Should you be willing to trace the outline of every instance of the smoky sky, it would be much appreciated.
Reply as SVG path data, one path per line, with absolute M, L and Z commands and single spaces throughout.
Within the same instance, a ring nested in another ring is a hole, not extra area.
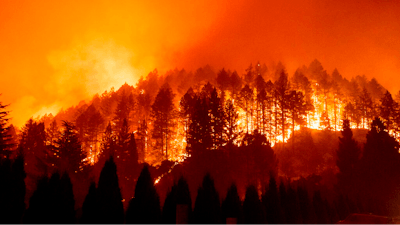
M 10 104 L 12 123 L 21 127 L 30 117 L 50 112 L 55 113 L 62 107 L 66 108 L 91 97 L 94 93 L 101 93 L 113 86 L 117 88 L 125 82 L 132 85 L 142 76 L 157 68 L 161 73 L 174 68 L 192 70 L 208 64 L 218 70 L 223 67 L 243 73 L 249 63 L 264 62 L 268 65 L 281 61 L 291 75 L 297 67 L 318 59 L 330 74 L 336 67 L 345 78 L 363 74 L 370 78 L 374 77 L 394 94 L 400 89 L 400 19 L 400 4 L 396 1 L 244 1 L 205 1 L 193 2 L 180 0 L 164 1 L 99 1 L 95 4 L 90 1 L 6 1 L 0 1 L 0 99 L 3 103 Z

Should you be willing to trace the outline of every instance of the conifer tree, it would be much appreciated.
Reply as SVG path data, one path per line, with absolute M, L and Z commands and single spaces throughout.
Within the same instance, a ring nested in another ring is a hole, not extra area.
M 80 172 L 82 168 L 82 162 L 86 157 L 85 152 L 82 152 L 81 145 L 75 126 L 71 122 L 63 121 L 63 130 L 61 133 L 60 137 L 56 142 L 58 146 L 58 151 L 60 155 L 60 158 L 58 167 L 60 171 L 66 171 L 70 174 L 74 174 Z
M 203 180 L 202 185 L 198 190 L 198 192 L 195 203 L 194 210 L 193 215 L 194 213 L 194 223 L 200 223 L 204 224 L 209 223 L 220 223 L 220 205 L 218 192 L 216 190 L 214 185 L 214 181 L 211 177 L 210 174 L 206 174 Z
M 130 200 L 128 208 L 126 214 L 126 223 L 132 223 L 149 224 L 159 223 L 161 215 L 160 207 L 160 203 L 159 196 L 156 191 L 153 180 L 150 174 L 149 169 L 147 164 L 145 164 L 141 172 L 136 184 L 135 193 L 135 197 Z
M 246 192 L 245 199 L 243 203 L 244 221 L 248 224 L 262 224 L 266 223 L 265 212 L 262 204 L 259 198 L 259 196 L 257 190 L 254 185 L 251 185 L 247 187 Z
M 12 145 L 13 147 L 12 138 L 8 131 L 9 131 L 9 127 L 8 123 L 9 119 L 8 117 L 9 113 L 7 110 L 8 105 L 3 105 L 0 101 L 0 157 L 3 158 L 8 158 L 11 152 L 10 152 Z
M 356 141 L 354 140 L 352 131 L 350 127 L 350 120 L 344 120 L 343 123 L 342 137 L 339 137 L 339 147 L 337 153 L 337 158 L 336 165 L 338 166 L 339 172 L 337 175 L 338 179 L 338 186 L 344 193 L 349 194 L 349 191 L 354 190 L 354 182 L 356 174 L 355 172 L 357 168 L 356 167 L 358 163 L 360 154 L 360 150 Z
M 177 115 L 175 107 L 173 101 L 175 95 L 172 90 L 167 83 L 162 86 L 157 95 L 152 106 L 152 118 L 154 123 L 153 126 L 153 132 L 152 136 L 156 141 L 156 149 L 158 149 L 167 161 L 169 156 L 168 151 L 171 148 L 170 143 L 173 138 L 173 129 Z
M 91 182 L 88 193 L 85 198 L 82 208 L 82 216 L 79 223 L 88 224 L 100 223 L 98 215 L 99 209 L 97 193 L 96 185 L 95 182 Z
M 240 198 L 238 194 L 237 187 L 235 183 L 233 183 L 228 190 L 227 194 L 221 206 L 221 214 L 223 221 L 220 222 L 227 222 L 228 217 L 229 218 L 236 218 L 236 222 L 239 224 L 244 222 L 243 217 L 243 213 L 242 204 Z
M 124 223 L 124 212 L 121 193 L 119 185 L 117 173 L 117 169 L 116 165 L 112 156 L 106 161 L 102 170 L 100 174 L 97 191 L 98 199 L 98 212 L 99 220 L 103 223 Z
M 270 173 L 270 177 L 268 185 L 268 187 L 262 197 L 262 203 L 263 203 L 266 210 L 266 218 L 268 223 L 273 224 L 283 223 L 282 212 L 277 184 L 275 179 L 272 173 Z

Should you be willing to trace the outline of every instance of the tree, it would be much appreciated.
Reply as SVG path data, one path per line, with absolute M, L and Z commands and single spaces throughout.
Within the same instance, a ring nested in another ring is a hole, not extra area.
M 225 116 L 224 112 L 223 101 L 218 95 L 216 88 L 214 88 L 209 99 L 208 100 L 210 120 L 212 144 L 212 149 L 216 149 L 222 146 L 223 142 L 224 142 L 223 137 L 224 139 L 224 129 L 226 126 L 226 122 L 224 116 Z
M 380 112 L 380 117 L 382 118 L 385 125 L 388 130 L 390 130 L 392 127 L 396 115 L 395 115 L 398 105 L 393 99 L 391 94 L 390 94 L 388 90 L 381 99 Z
M 10 105 L 3 105 L 0 101 L 0 157 L 3 158 L 7 158 L 9 157 L 11 152 L 10 151 L 13 145 L 12 140 L 12 138 L 8 131 L 9 131 L 9 124 L 8 126 L 9 117 L 8 119 L 9 111 L 7 111 L 7 107 Z
M 328 219 L 328 215 L 326 211 L 326 206 L 325 208 L 324 200 L 322 199 L 320 191 L 315 191 L 313 197 L 313 204 L 318 224 L 324 224 L 329 222 Z
M 368 126 L 372 120 L 373 116 L 373 104 L 372 99 L 366 88 L 364 87 L 362 92 L 359 97 L 359 108 L 361 112 L 362 124 L 362 128 L 364 129 L 366 125 Z
M 216 190 L 214 185 L 214 181 L 211 177 L 210 174 L 206 174 L 203 180 L 202 185 L 198 190 L 198 192 L 195 203 L 194 210 L 193 214 L 194 214 L 194 223 L 200 223 L 204 224 L 209 223 L 219 223 L 220 219 L 220 205 L 218 192 Z
M 82 208 L 82 216 L 80 222 L 81 223 L 85 224 L 89 224 L 100 223 L 98 215 L 99 209 L 97 194 L 96 184 L 95 182 L 91 182 L 88 193 L 85 198 Z
M 209 115 L 207 102 L 206 99 L 199 96 L 197 96 L 195 105 L 194 110 L 191 121 L 192 121 L 189 127 L 189 133 L 188 131 L 189 136 L 187 141 L 188 143 L 187 147 L 189 152 L 194 153 L 197 151 L 208 150 L 212 149 L 212 141 L 211 132 L 212 134 L 211 125 L 211 119 Z
M 239 115 L 232 100 L 228 100 L 225 104 L 225 111 L 224 109 L 225 114 L 224 118 L 225 118 L 225 138 L 225 142 L 228 144 L 233 144 L 237 139 L 240 134 L 239 128 L 238 127 L 238 123 Z
M 229 83 L 227 82 L 230 78 L 229 74 L 226 72 L 224 68 L 217 74 L 216 82 L 217 80 L 217 84 L 220 90 L 224 91 L 228 89 L 229 85 Z
M 388 132 L 384 124 L 379 118 L 375 118 L 371 125 L 371 129 L 367 134 L 367 140 L 364 146 L 364 152 L 360 162 L 361 166 L 359 176 L 362 181 L 359 190 L 367 196 L 373 196 L 374 200 L 378 202 L 374 204 L 387 204 L 396 199 L 396 190 L 399 184 L 400 172 L 400 163 L 399 144 Z
M 39 180 L 37 188 L 30 199 L 29 203 L 29 207 L 26 212 L 24 218 L 24 223 L 75 223 L 75 209 L 74 211 L 75 202 L 71 182 L 68 175 L 64 173 L 60 178 L 59 173 L 54 173 L 50 178 L 44 177 Z
M 131 112 L 134 108 L 134 102 L 133 95 L 131 92 L 128 96 L 124 89 L 123 92 L 119 101 L 116 109 L 114 118 L 113 119 L 115 123 L 116 129 L 117 130 L 121 129 L 123 124 L 124 119 L 128 120 L 129 122 L 129 116 Z
M 82 163 L 86 156 L 85 152 L 82 152 L 81 148 L 81 144 L 75 127 L 71 122 L 63 121 L 63 129 L 60 135 L 60 137 L 56 142 L 58 146 L 58 151 L 60 155 L 60 158 L 58 167 L 60 171 L 66 171 L 70 174 L 74 174 L 80 172 L 82 169 Z
M 189 188 L 185 179 L 182 175 L 179 179 L 178 183 L 173 185 L 165 200 L 162 212 L 162 222 L 165 223 L 171 224 L 175 223 L 182 222 L 188 223 L 190 219 L 192 210 L 192 205 Z
M 143 224 L 148 223 L 152 224 L 159 223 L 161 214 L 160 209 L 160 203 L 159 196 L 156 191 L 153 180 L 150 174 L 149 169 L 147 164 L 145 164 L 141 172 L 136 184 L 135 193 L 135 197 L 130 200 L 128 208 L 126 214 L 126 223 L 138 223 Z
M 292 121 L 292 140 L 294 143 L 294 138 L 296 123 L 302 125 L 306 124 L 306 117 L 305 119 L 306 114 L 309 109 L 309 108 L 304 99 L 304 96 L 302 92 L 299 92 L 295 90 L 291 91 L 289 95 L 288 110 L 290 112 L 289 117 Z
M 283 223 L 283 218 L 279 195 L 277 186 L 276 181 L 272 173 L 270 173 L 270 177 L 268 185 L 268 187 L 262 197 L 262 203 L 263 203 L 266 210 L 266 218 L 268 223 L 273 224 Z
M 0 223 L 22 223 L 22 216 L 25 210 L 25 192 L 26 194 L 25 182 L 24 180 L 26 176 L 24 169 L 24 160 L 23 156 L 20 151 L 16 158 L 12 161 L 9 159 L 0 159 Z
M 244 221 L 248 224 L 265 224 L 266 222 L 264 209 L 259 197 L 257 190 L 254 185 L 251 185 L 247 187 L 246 192 L 245 199 L 243 203 Z
M 170 147 L 170 143 L 173 138 L 173 129 L 175 122 L 176 116 L 176 110 L 173 101 L 174 95 L 171 89 L 167 83 L 162 86 L 158 93 L 152 106 L 152 118 L 154 122 L 153 129 L 153 133 L 152 137 L 156 140 L 156 148 L 160 150 L 168 161 L 168 151 Z
M 98 197 L 98 212 L 99 221 L 103 223 L 124 223 L 124 211 L 122 202 L 122 198 L 119 185 L 117 173 L 117 169 L 116 165 L 112 156 L 106 161 L 102 170 L 99 178 L 97 191 Z
M 246 133 L 249 133 L 250 130 L 252 130 L 253 109 L 254 97 L 253 88 L 252 90 L 248 84 L 246 84 L 242 89 L 240 92 L 240 97 L 239 106 L 245 111 L 246 115 Z M 250 123 L 250 127 L 249 129 L 249 125 Z
M 358 163 L 359 162 L 360 150 L 356 141 L 354 140 L 352 131 L 350 127 L 350 120 L 344 120 L 343 123 L 342 137 L 339 137 L 339 147 L 337 151 L 337 159 L 336 164 L 340 172 L 337 174 L 338 180 L 338 185 L 340 189 L 344 192 L 348 194 L 350 190 L 356 191 L 354 186 L 354 181 L 356 178 L 355 170 Z
M 189 88 L 188 90 L 182 98 L 181 97 L 180 104 L 180 113 L 181 121 L 182 119 L 184 125 L 185 135 L 186 140 L 188 140 L 188 135 L 189 137 L 188 131 L 189 133 L 189 127 L 192 122 L 191 120 L 194 112 L 195 103 L 196 101 L 196 97 L 194 92 L 192 88 Z
M 230 86 L 230 90 L 233 98 L 236 99 L 236 98 L 238 94 L 242 88 L 243 81 L 242 80 L 239 75 L 238 75 L 236 71 L 234 71 L 231 76 L 230 79 L 231 80 L 226 81 Z
M 289 93 L 290 83 L 286 73 L 283 69 L 278 79 L 275 83 L 275 95 L 278 107 L 279 107 L 277 111 L 278 111 L 277 117 L 275 118 L 280 126 L 281 130 L 282 137 L 282 141 L 285 141 L 286 134 L 286 130 L 287 120 L 286 122 L 288 111 Z
M 236 184 L 233 183 L 228 190 L 227 194 L 223 202 L 222 201 L 221 211 L 222 217 L 225 222 L 228 223 L 228 218 L 236 218 L 236 220 L 237 224 L 245 222 L 243 220 L 243 211 L 241 201 L 238 194 Z
M 276 156 L 270 144 L 265 135 L 260 134 L 258 130 L 254 130 L 254 134 L 246 134 L 242 141 L 241 147 L 246 153 L 247 163 L 247 167 L 249 168 L 247 177 L 250 183 L 259 184 L 264 182 L 268 176 L 270 171 L 276 172 L 277 166 L 277 161 Z

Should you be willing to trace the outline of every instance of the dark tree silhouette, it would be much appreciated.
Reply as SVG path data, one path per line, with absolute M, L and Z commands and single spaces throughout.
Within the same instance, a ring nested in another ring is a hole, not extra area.
M 224 222 L 224 220 L 227 224 L 231 219 L 229 218 L 235 218 L 237 223 L 244 223 L 242 203 L 238 194 L 237 188 L 235 183 L 233 183 L 228 190 L 226 197 L 222 203 L 221 208 L 221 214 L 223 221 L 220 222 Z
M 3 105 L 1 101 L 0 104 L 0 157 L 3 158 L 8 158 L 11 152 L 10 151 L 12 146 L 13 146 L 11 134 L 10 136 L 9 132 L 10 126 L 8 125 L 9 117 L 8 119 L 9 113 L 10 112 L 6 110 L 9 105 Z
M 385 125 L 388 130 L 391 129 L 396 116 L 396 111 L 398 107 L 398 105 L 393 99 L 391 94 L 390 94 L 388 90 L 381 99 L 381 104 L 379 108 L 380 110 L 380 117 L 382 118 Z
M 80 220 L 80 223 L 86 224 L 90 224 L 101 223 L 101 221 L 99 221 L 99 215 L 98 217 L 99 207 L 98 202 L 97 191 L 95 182 L 91 182 L 88 193 L 85 198 L 82 208 L 82 216 Z
M 85 152 L 82 152 L 81 145 L 75 126 L 71 123 L 63 120 L 63 130 L 61 133 L 60 137 L 56 142 L 58 146 L 58 151 L 62 160 L 58 160 L 58 167 L 60 171 L 66 171 L 70 174 L 74 174 L 80 172 L 82 167 L 82 162 L 86 156 Z
M 362 181 L 360 184 L 359 190 L 365 195 L 375 199 L 377 206 L 381 207 L 385 204 L 384 210 L 392 208 L 387 205 L 398 198 L 395 197 L 397 192 L 396 190 L 399 184 L 400 172 L 400 163 L 399 144 L 387 131 L 385 126 L 379 118 L 375 118 L 371 125 L 371 129 L 367 135 L 367 140 L 364 146 L 364 151 L 361 160 L 361 166 L 359 175 Z M 380 212 L 384 214 L 388 212 Z
M 22 216 L 25 210 L 25 184 L 24 179 L 26 175 L 24 169 L 24 160 L 22 154 L 19 153 L 16 159 L 13 162 L 9 159 L 1 159 L 0 162 L 0 223 L 21 223 Z
M 153 180 L 150 174 L 149 169 L 149 165 L 145 164 L 141 172 L 136 184 L 135 193 L 135 197 L 130 200 L 128 208 L 126 214 L 126 223 L 131 223 L 150 224 L 159 223 L 161 214 L 160 207 L 160 203 L 159 196 L 156 191 Z
M 313 204 L 318 224 L 323 224 L 331 222 L 329 221 L 328 220 L 328 215 L 326 211 L 326 207 L 323 199 L 322 199 L 320 191 L 315 191 L 313 197 Z
M 162 222 L 167 224 L 182 223 L 188 223 L 191 216 L 192 208 L 191 206 L 192 204 L 188 185 L 183 176 L 181 176 L 177 184 L 174 184 L 168 194 L 165 200 L 162 212 Z
M 270 173 L 270 177 L 268 187 L 262 197 L 262 203 L 264 204 L 266 211 L 266 218 L 268 223 L 273 224 L 283 223 L 283 214 L 280 202 L 279 194 L 277 186 L 276 181 L 272 173 Z
M 243 204 L 244 222 L 248 224 L 262 224 L 266 223 L 266 220 L 264 208 L 259 198 L 259 196 L 256 188 L 252 185 L 250 185 L 246 190 L 245 200 L 244 200 Z
M 173 138 L 173 128 L 176 122 L 175 121 L 177 114 L 175 107 L 173 102 L 175 95 L 169 85 L 167 83 L 162 86 L 158 93 L 152 106 L 152 116 L 154 124 L 153 129 L 153 138 L 156 139 L 156 149 L 160 150 L 161 154 L 168 160 L 168 150 L 171 148 L 170 143 Z
M 106 161 L 102 170 L 100 174 L 97 191 L 98 197 L 98 215 L 100 223 L 124 223 L 124 211 L 122 202 L 122 198 L 118 181 L 117 170 L 116 165 L 112 156 Z
M 26 212 L 24 218 L 24 223 L 75 223 L 75 202 L 72 188 L 72 184 L 68 175 L 64 174 L 60 177 L 59 173 L 54 173 L 49 180 L 47 177 L 41 178 L 38 182 L 37 190 L 33 194 L 29 202 L 29 207 Z
M 359 161 L 360 150 L 356 141 L 354 140 L 352 131 L 350 127 L 350 120 L 344 120 L 343 123 L 342 137 L 339 137 L 339 147 L 337 153 L 337 159 L 336 164 L 340 172 L 337 174 L 338 180 L 338 186 L 341 190 L 340 191 L 345 194 L 355 194 L 351 192 L 356 190 L 354 186 L 354 182 L 356 179 L 356 167 Z
M 220 205 L 218 192 L 216 190 L 214 185 L 214 181 L 211 177 L 210 174 L 206 174 L 203 180 L 202 186 L 198 188 L 198 193 L 196 199 L 194 209 L 194 223 L 199 223 L 203 224 L 210 223 L 220 223 Z

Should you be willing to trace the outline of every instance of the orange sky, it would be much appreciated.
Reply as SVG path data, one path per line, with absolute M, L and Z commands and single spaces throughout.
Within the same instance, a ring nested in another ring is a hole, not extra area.
M 21 127 L 31 116 L 56 111 L 63 107 L 67 107 L 113 86 L 118 87 L 124 83 L 135 84 L 138 78 L 157 67 L 161 72 L 175 67 L 193 69 L 208 63 L 218 69 L 224 67 L 237 70 L 241 73 L 250 63 L 259 60 L 263 62 L 282 61 L 291 74 L 296 67 L 309 63 L 316 57 L 330 73 L 336 66 L 345 77 L 363 74 L 370 78 L 374 77 L 393 93 L 400 89 L 400 5 L 398 1 L 313 1 L 309 0 L 273 1 L 222 1 L 203 0 L 196 3 L 182 0 L 158 1 L 42 1 L 24 1 L 2 0 L 0 4 L 0 102 L 10 104 L 12 123 Z

